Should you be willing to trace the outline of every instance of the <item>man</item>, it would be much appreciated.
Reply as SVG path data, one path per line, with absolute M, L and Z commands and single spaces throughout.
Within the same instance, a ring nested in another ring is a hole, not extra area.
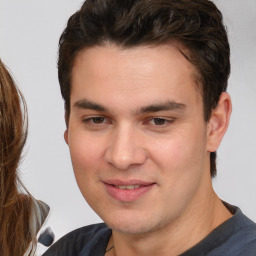
M 221 13 L 211 1 L 197 0 L 87 0 L 79 11 L 70 18 L 60 40 L 58 69 L 62 95 L 65 101 L 66 119 L 67 129 L 65 133 L 65 140 L 69 146 L 75 175 L 79 187 L 85 199 L 106 224 L 98 224 L 82 228 L 72 232 L 58 241 L 45 255 L 115 255 L 119 256 L 184 255 L 206 255 L 215 256 L 256 255 L 256 225 L 243 214 L 240 209 L 220 200 L 213 190 L 211 179 L 216 173 L 216 151 L 227 129 L 231 112 L 231 101 L 226 89 L 230 70 L 229 45 Z

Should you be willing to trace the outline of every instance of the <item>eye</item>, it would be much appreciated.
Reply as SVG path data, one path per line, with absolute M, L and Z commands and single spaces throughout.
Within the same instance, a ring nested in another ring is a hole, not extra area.
M 105 118 L 103 117 L 92 117 L 91 120 L 92 123 L 96 124 L 100 124 L 104 122 L 105 120 Z
M 108 123 L 108 119 L 104 118 L 106 117 L 100 116 L 90 116 L 92 117 L 87 117 L 82 119 L 82 122 L 86 125 L 94 127 L 96 126 L 100 126 L 104 125 Z
M 154 124 L 158 126 L 165 125 L 167 121 L 166 119 L 162 118 L 153 118 L 152 120 L 153 124 Z
M 171 127 L 170 125 L 176 120 L 173 118 L 155 117 L 151 117 L 149 118 L 148 118 L 145 124 L 148 124 L 151 130 L 152 129 L 159 129 L 157 130 L 161 129 L 161 130 L 165 129 L 169 129 Z

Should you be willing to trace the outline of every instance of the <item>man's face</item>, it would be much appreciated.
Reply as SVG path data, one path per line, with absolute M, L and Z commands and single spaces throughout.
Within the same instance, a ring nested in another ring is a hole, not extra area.
M 209 153 L 207 149 L 208 131 L 208 125 L 203 118 L 203 107 L 202 98 L 196 84 L 193 66 L 188 62 L 175 46 L 138 47 L 124 50 L 112 45 L 84 49 L 76 57 L 72 73 L 71 106 L 68 128 L 65 137 L 69 145 L 74 171 L 78 185 L 85 199 L 96 213 L 113 229 L 125 233 L 145 233 L 170 225 L 191 214 L 193 209 L 201 207 L 211 188 L 211 180 L 209 166 Z

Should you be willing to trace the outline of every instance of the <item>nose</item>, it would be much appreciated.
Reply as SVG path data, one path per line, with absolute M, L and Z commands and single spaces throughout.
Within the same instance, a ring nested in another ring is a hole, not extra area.
M 132 166 L 142 165 L 146 161 L 147 157 L 146 151 L 143 147 L 143 139 L 136 133 L 135 129 L 130 128 L 126 127 L 122 127 L 113 132 L 111 139 L 110 144 L 105 153 L 105 157 L 106 161 L 117 168 L 117 169 L 124 170 L 128 169 Z

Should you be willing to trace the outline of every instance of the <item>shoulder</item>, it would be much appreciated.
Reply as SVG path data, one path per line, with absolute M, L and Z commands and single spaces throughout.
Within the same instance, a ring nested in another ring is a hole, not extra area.
M 214 256 L 256 256 L 256 224 L 242 213 L 242 211 L 238 208 L 224 203 L 233 215 L 232 217 L 213 230 L 209 235 L 196 245 L 181 255 L 184 256 L 197 256 L 201 255 Z
M 33 236 L 35 236 L 38 232 L 39 230 L 42 226 L 48 215 L 50 209 L 48 205 L 42 201 L 38 200 L 37 200 L 32 197 L 32 202 L 30 215 L 29 220 L 30 231 Z
M 107 244 L 109 238 L 111 234 L 111 230 L 103 223 L 99 223 L 101 224 L 96 224 L 83 227 L 75 230 L 71 232 L 64 236 L 51 246 L 50 249 L 45 252 L 44 256 L 55 256 L 59 255 L 64 256 L 78 255 L 87 248 L 89 250 L 96 246 L 103 246 L 105 250 L 104 240 Z
M 251 256 L 256 256 L 256 224 L 251 220 L 247 217 L 241 213 L 241 216 L 239 220 L 240 221 L 235 230 L 230 242 L 232 242 L 234 250 L 236 250 L 240 252 L 239 256 L 240 255 Z
M 225 241 L 227 242 L 223 243 L 221 247 L 217 249 L 214 253 L 209 255 L 228 255 L 241 256 L 239 255 L 248 256 L 256 256 L 256 224 L 246 216 L 244 215 L 240 209 L 237 209 L 237 210 L 234 216 L 228 222 L 234 227 L 230 228 L 231 232 L 229 238 Z

